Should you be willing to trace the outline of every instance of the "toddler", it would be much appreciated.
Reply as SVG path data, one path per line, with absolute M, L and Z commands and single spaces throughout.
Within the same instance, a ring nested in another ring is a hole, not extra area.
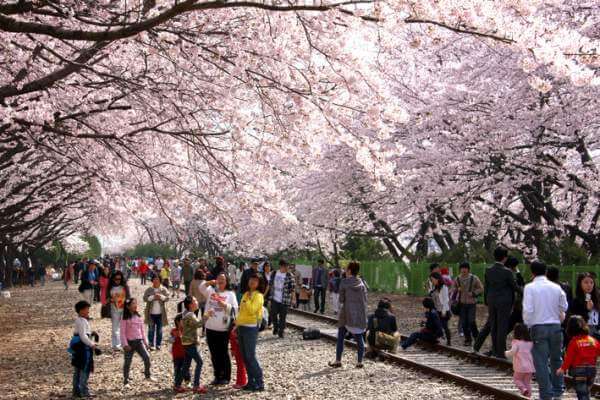
M 523 396 L 527 397 L 531 397 L 531 380 L 535 370 L 531 353 L 533 346 L 527 327 L 523 324 L 519 323 L 514 326 L 513 338 L 510 350 L 506 351 L 505 354 L 508 357 L 512 357 L 513 361 L 513 377 L 515 384 Z

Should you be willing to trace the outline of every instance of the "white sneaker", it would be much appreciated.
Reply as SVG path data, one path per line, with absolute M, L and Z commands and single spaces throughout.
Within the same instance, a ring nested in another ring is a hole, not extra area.
M 148 378 L 146 378 L 147 381 L 152 382 L 157 382 L 157 379 L 152 376 Z
M 123 386 L 123 391 L 126 391 L 130 389 L 131 387 L 129 383 L 125 384 Z

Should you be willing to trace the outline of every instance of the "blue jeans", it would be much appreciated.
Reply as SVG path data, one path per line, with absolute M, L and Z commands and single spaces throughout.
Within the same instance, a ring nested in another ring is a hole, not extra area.
M 238 334 L 238 342 L 247 371 L 248 379 L 248 385 L 254 388 L 264 388 L 263 377 L 263 373 L 256 357 L 256 346 L 258 334 L 258 327 L 252 327 L 240 326 L 237 328 Z
M 556 370 L 559 369 L 562 363 L 562 333 L 560 324 L 546 324 L 542 325 L 535 325 L 530 329 L 531 333 L 531 337 L 534 343 L 532 351 L 532 356 L 536 372 L 536 379 L 538 383 L 541 400 L 549 400 L 555 397 L 561 396 L 564 391 L 564 380 L 562 375 L 556 375 Z
M 73 379 L 73 396 L 86 396 L 89 394 L 88 385 L 89 374 L 90 374 L 89 370 L 85 369 L 74 368 Z
M 344 348 L 344 342 L 347 331 L 346 327 L 339 327 L 338 329 L 336 351 L 336 361 L 341 361 Z M 365 351 L 364 340 L 363 334 L 352 334 L 357 344 L 358 348 L 358 362 L 362 363 Z
M 578 400 L 591 400 L 590 392 L 591 394 L 591 388 L 594 382 L 596 375 L 596 370 L 595 366 L 578 366 L 570 369 L 570 374 L 573 378 L 575 382 L 575 389 L 577 396 Z
M 184 372 L 190 370 L 192 360 L 194 360 L 196 364 L 195 368 L 193 384 L 194 387 L 198 387 L 200 384 L 200 378 L 203 362 L 196 345 L 190 345 L 184 346 L 185 352 L 185 357 L 183 367 Z M 181 383 L 180 379 L 178 387 Z M 182 375 L 181 379 L 184 377 Z
M 150 323 L 148 327 L 148 342 L 150 347 L 157 346 L 155 347 L 160 347 L 162 342 L 162 314 L 157 315 L 151 314 L 150 317 Z M 156 344 L 154 339 L 156 335 Z
M 419 331 L 421 332 L 415 332 L 410 335 L 406 340 L 401 343 L 402 348 L 405 349 L 413 345 L 418 341 L 422 341 L 430 343 L 435 343 L 438 341 L 436 337 L 432 333 Z

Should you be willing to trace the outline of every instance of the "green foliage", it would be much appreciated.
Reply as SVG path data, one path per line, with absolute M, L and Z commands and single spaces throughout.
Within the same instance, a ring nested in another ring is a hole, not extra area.
M 166 244 L 152 243 L 140 243 L 133 248 L 125 252 L 125 255 L 132 257 L 145 257 L 150 256 L 154 257 L 158 256 L 165 257 L 177 257 L 178 255 L 176 249 L 170 245 Z
M 89 259 L 96 259 L 101 257 L 102 253 L 102 247 L 98 237 L 91 235 L 93 236 L 83 236 L 82 239 L 88 243 L 88 250 L 82 254 L 82 257 L 86 257 Z
M 358 260 L 389 260 L 392 258 L 386 252 L 384 245 L 380 241 L 373 238 L 362 236 L 348 236 L 342 248 L 342 258 Z
M 561 259 L 563 265 L 585 265 L 590 263 L 587 252 L 580 246 L 571 239 L 566 239 L 561 242 L 559 247 Z

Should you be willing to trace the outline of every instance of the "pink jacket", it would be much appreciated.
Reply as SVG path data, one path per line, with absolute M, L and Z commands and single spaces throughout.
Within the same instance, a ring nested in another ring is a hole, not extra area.
M 529 341 L 525 341 L 513 339 L 511 349 L 505 353 L 507 357 L 512 356 L 513 360 L 513 368 L 514 372 L 523 373 L 531 373 L 535 372 L 531 351 L 533 346 L 533 342 Z
M 128 341 L 138 339 L 142 339 L 146 346 L 148 346 L 147 338 L 144 333 L 144 322 L 142 318 L 134 314 L 129 320 L 122 319 L 120 323 L 120 333 L 121 343 L 123 347 L 128 346 Z

